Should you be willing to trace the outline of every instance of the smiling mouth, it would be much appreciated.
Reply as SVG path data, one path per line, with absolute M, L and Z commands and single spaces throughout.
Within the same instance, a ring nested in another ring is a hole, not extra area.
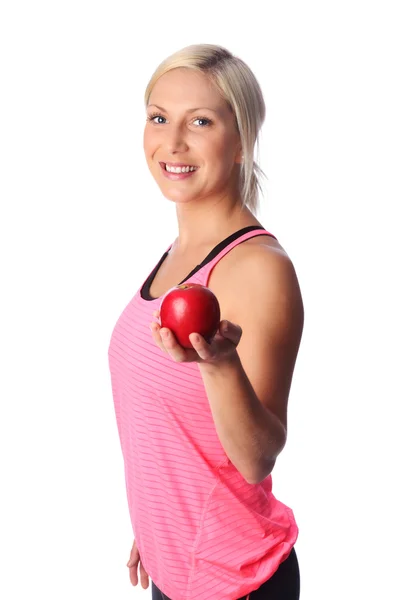
M 198 170 L 199 167 L 191 165 L 182 165 L 176 166 L 170 165 L 164 162 L 160 162 L 161 167 L 166 171 L 170 173 L 176 173 L 176 174 L 193 172 L 197 170 Z

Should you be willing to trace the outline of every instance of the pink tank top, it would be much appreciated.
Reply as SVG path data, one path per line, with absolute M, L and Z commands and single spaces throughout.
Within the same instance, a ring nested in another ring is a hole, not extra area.
M 117 425 L 124 463 L 127 498 L 133 533 L 145 569 L 158 588 L 172 600 L 235 600 L 250 593 L 272 576 L 297 541 L 298 530 L 292 510 L 273 496 L 271 475 L 258 484 L 249 484 L 229 460 L 218 438 L 200 372 L 197 363 L 176 363 L 159 349 L 153 341 L 149 325 L 153 321 L 152 312 L 159 308 L 162 298 L 150 298 L 149 287 L 160 265 L 167 255 L 171 245 L 142 286 L 130 301 L 118 319 L 112 332 L 108 353 L 113 398 Z M 263 228 L 252 226 L 240 230 L 219 244 L 184 280 L 207 286 L 212 269 L 222 257 L 237 245 L 256 235 L 272 235 Z

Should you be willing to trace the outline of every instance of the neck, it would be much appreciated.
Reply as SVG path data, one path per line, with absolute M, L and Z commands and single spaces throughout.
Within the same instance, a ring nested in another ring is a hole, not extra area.
M 261 225 L 256 218 L 247 207 L 242 208 L 240 200 L 224 198 L 217 201 L 200 200 L 199 202 L 183 203 L 177 203 L 176 210 L 179 234 L 174 243 L 174 251 L 181 254 L 216 245 L 220 241 L 241 228 L 252 225 Z

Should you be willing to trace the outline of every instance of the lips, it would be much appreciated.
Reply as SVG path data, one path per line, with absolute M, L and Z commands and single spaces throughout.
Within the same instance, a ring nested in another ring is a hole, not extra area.
M 159 161 L 160 166 L 164 169 L 166 169 L 166 165 L 168 165 L 170 167 L 193 167 L 197 169 L 200 168 L 196 165 L 195 165 L 187 163 L 181 163 L 167 162 Z
M 188 168 L 180 172 L 174 172 L 170 171 L 165 168 L 165 163 L 160 162 L 160 166 L 163 177 L 164 177 L 172 181 L 177 181 L 181 180 L 186 179 L 193 176 L 198 172 L 198 168 L 192 168 L 192 171 Z M 182 167 L 189 167 L 189 165 L 182 164 Z

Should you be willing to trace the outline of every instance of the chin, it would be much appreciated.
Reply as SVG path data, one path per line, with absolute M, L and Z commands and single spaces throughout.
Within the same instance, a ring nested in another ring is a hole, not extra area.
M 197 195 L 193 193 L 184 192 L 182 189 L 181 191 L 175 190 L 170 190 L 166 191 L 161 190 L 165 198 L 173 202 L 178 203 L 187 203 L 192 201 L 196 199 Z

